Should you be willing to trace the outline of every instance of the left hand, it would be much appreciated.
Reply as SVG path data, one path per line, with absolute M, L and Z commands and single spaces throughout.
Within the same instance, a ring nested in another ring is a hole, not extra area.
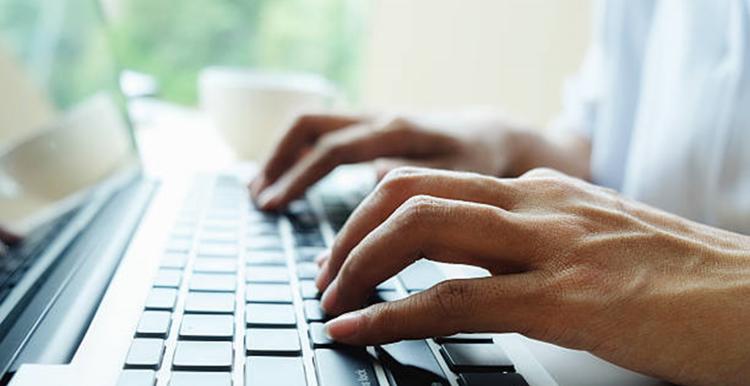
M 7 252 L 10 245 L 17 243 L 21 239 L 19 237 L 11 233 L 6 231 L 2 228 L 0 228 L 0 257 L 4 256 Z
M 350 344 L 376 344 L 399 340 L 449 335 L 459 332 L 515 332 L 571 348 L 587 350 L 618 365 L 676 383 L 688 385 L 741 385 L 750 380 L 750 300 L 750 238 L 702 225 L 617 196 L 616 192 L 547 170 L 536 169 L 517 179 L 501 179 L 473 174 L 409 168 L 390 173 L 352 215 L 337 238 L 329 256 L 323 259 L 318 285 L 323 292 L 322 307 L 334 315 L 362 308 L 374 287 L 419 258 L 476 265 L 490 270 L 491 278 L 449 280 L 400 301 L 378 304 L 340 316 L 327 324 L 328 333 L 335 339 Z

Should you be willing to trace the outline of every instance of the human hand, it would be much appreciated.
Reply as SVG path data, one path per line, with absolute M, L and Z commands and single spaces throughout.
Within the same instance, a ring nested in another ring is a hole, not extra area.
M 322 259 L 318 285 L 324 292 L 321 306 L 333 315 L 355 310 L 329 322 L 326 328 L 334 339 L 349 344 L 376 344 L 399 340 L 449 335 L 459 332 L 517 332 L 566 347 L 585 350 L 621 366 L 679 384 L 692 385 L 741 385 L 750 380 L 750 333 L 746 332 L 750 311 L 750 242 L 748 237 L 701 225 L 618 196 L 615 192 L 547 170 L 537 169 L 517 179 L 500 179 L 472 174 L 409 168 L 390 173 L 354 213 L 336 239 L 330 254 Z M 493 275 L 486 278 L 449 280 L 400 301 L 383 303 L 360 309 L 375 286 L 419 258 L 481 266 Z
M 280 208 L 301 194 L 311 185 L 323 177 L 338 165 L 376 160 L 376 168 L 380 176 L 393 168 L 405 165 L 426 166 L 437 168 L 472 171 L 493 175 L 502 175 L 508 172 L 515 156 L 521 152 L 520 146 L 513 141 L 515 131 L 507 120 L 491 113 L 440 114 L 384 119 L 350 117 L 330 115 L 304 115 L 297 120 L 282 138 L 257 176 L 250 184 L 251 193 L 258 202 L 260 207 L 267 210 Z
M 0 257 L 4 256 L 7 252 L 9 245 L 13 244 L 19 241 L 19 237 L 7 231 L 0 227 Z

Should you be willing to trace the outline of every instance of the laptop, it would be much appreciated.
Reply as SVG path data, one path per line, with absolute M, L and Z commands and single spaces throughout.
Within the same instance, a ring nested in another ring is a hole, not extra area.
M 255 208 L 243 186 L 252 174 L 252 165 L 196 176 L 189 180 L 153 180 L 143 174 L 117 82 L 117 69 L 97 3 L 92 0 L 43 1 L 3 0 L 0 27 L 0 65 L 0 76 L 11 73 L 16 89 L 0 91 L 2 105 L 15 107 L 4 110 L 0 172 L 0 221 L 7 230 L 25 235 L 23 241 L 4 250 L 0 262 L 0 382 L 14 386 L 57 385 L 179 386 L 184 385 L 376 386 L 397 385 L 457 386 L 656 385 L 663 383 L 611 365 L 588 354 L 534 341 L 516 334 L 466 334 L 400 342 L 376 347 L 346 347 L 329 340 L 321 330 L 325 319 L 313 281 L 318 271 L 313 258 L 331 243 L 337 231 L 373 185 L 358 172 L 340 170 L 280 213 L 264 213 Z M 372 302 L 393 301 L 427 288 L 448 277 L 482 276 L 484 271 L 421 260 L 379 286 L 373 294 Z

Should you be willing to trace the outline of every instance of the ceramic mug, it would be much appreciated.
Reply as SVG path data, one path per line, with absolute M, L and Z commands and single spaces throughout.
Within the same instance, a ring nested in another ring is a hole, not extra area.
M 307 73 L 269 72 L 249 69 L 226 67 L 209 67 L 201 72 L 199 79 L 199 94 L 201 106 L 217 130 L 238 158 L 246 160 L 259 160 L 270 151 L 281 131 L 287 127 L 295 116 L 303 112 L 323 111 L 338 103 L 338 93 L 332 84 L 321 76 Z

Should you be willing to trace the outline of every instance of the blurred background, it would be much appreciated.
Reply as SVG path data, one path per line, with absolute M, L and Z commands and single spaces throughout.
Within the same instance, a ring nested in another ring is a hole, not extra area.
M 352 105 L 371 108 L 430 109 L 476 105 L 497 106 L 539 125 L 548 121 L 559 108 L 560 90 L 564 77 L 577 68 L 588 40 L 591 0 L 176 0 L 102 0 L 107 18 L 112 24 L 117 53 L 124 67 L 152 75 L 159 80 L 161 96 L 168 100 L 189 105 L 197 102 L 196 79 L 201 68 L 215 64 L 250 66 L 259 68 L 308 71 L 322 74 L 339 85 Z M 20 3 L 39 0 L 13 0 Z
M 560 109 L 560 95 L 565 78 L 577 69 L 588 43 L 592 0 L 146 0 L 0 0 L 0 29 L 5 33 L 0 42 L 0 81 L 10 85 L 24 81 L 17 67 L 2 51 L 13 52 L 33 69 L 33 77 L 53 93 L 54 107 L 65 109 L 89 94 L 111 74 L 100 70 L 112 57 L 102 53 L 111 49 L 120 70 L 127 70 L 126 95 L 145 96 L 160 103 L 158 108 L 135 109 L 137 128 L 151 127 L 155 117 L 169 116 L 169 131 L 139 139 L 144 158 L 149 158 L 150 146 L 161 164 L 186 162 L 175 153 L 191 154 L 196 149 L 187 144 L 164 155 L 159 149 L 193 126 L 208 124 L 200 115 L 189 115 L 207 109 L 201 97 L 200 76 L 208 66 L 223 66 L 264 71 L 305 73 L 328 79 L 337 90 L 337 108 L 372 111 L 454 109 L 479 106 L 500 109 L 542 128 Z M 14 93 L 0 93 L 0 145 L 28 135 L 24 128 L 40 127 L 53 113 L 53 107 L 31 87 L 16 87 Z M 238 97 L 215 98 L 213 115 L 236 115 L 251 103 Z M 227 144 L 236 142 L 237 132 L 247 126 L 250 118 L 238 116 L 215 126 L 236 126 L 229 129 L 218 127 Z M 91 14 L 92 7 L 80 7 L 82 1 L 99 2 L 99 14 Z M 191 139 L 199 147 L 214 140 L 199 134 Z M 183 115 L 179 120 L 166 113 L 178 111 Z M 54 64 L 45 52 L 57 52 Z M 213 154 L 225 154 L 220 143 Z M 267 149 L 270 138 L 261 141 Z M 275 105 L 295 104 L 286 100 Z

